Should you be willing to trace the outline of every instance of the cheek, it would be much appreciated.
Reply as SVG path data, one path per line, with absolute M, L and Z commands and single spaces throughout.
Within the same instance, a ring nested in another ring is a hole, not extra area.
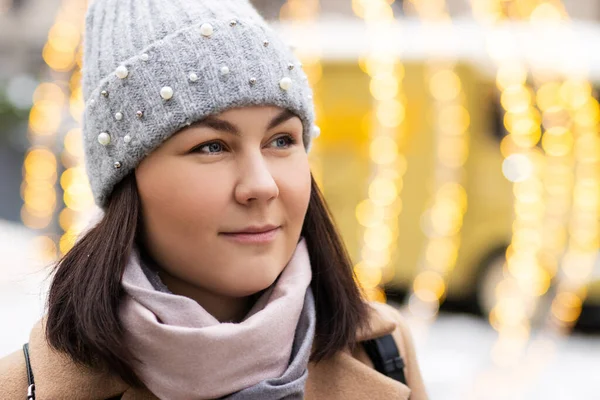
M 301 229 L 308 206 L 311 190 L 310 168 L 307 159 L 303 159 L 302 162 L 294 163 L 293 167 L 289 165 L 278 170 L 277 180 L 281 199 L 291 223 L 293 223 L 297 230 Z
M 161 232 L 168 232 L 170 237 L 174 240 L 186 240 L 188 235 L 198 236 L 206 229 L 214 226 L 217 221 L 216 216 L 220 215 L 227 202 L 231 190 L 228 186 L 226 173 L 225 169 L 209 168 L 198 168 L 192 163 L 173 160 L 146 168 L 142 164 L 136 173 L 146 227 L 149 236 L 160 240 Z

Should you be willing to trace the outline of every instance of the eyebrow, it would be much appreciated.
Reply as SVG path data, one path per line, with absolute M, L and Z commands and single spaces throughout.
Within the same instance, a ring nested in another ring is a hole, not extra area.
M 240 136 L 240 132 L 238 128 L 233 124 L 227 121 L 211 116 L 210 116 L 194 124 L 197 126 L 204 126 L 216 130 L 229 133 L 235 135 Z M 284 110 L 271 120 L 266 130 L 270 130 L 292 118 L 297 116 L 289 110 Z

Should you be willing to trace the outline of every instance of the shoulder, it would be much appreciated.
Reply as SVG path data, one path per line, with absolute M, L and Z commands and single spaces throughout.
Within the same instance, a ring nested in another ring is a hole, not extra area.
M 0 386 L 0 399 L 10 399 L 25 398 L 27 393 L 27 383 L 25 361 L 23 351 L 18 350 L 0 359 L 0 382 L 3 382 Z
M 427 398 L 425 387 L 421 374 L 411 331 L 407 320 L 397 308 L 387 304 L 376 302 L 368 302 L 370 310 L 370 319 L 372 328 L 379 326 L 380 331 L 378 336 L 384 336 L 380 333 L 387 334 L 392 334 L 406 365 L 405 372 L 407 383 L 412 392 L 411 399 L 418 400 Z
M 128 387 L 121 380 L 110 374 L 98 372 L 87 367 L 76 364 L 65 354 L 57 352 L 48 343 L 45 336 L 44 321 L 42 320 L 33 326 L 29 339 L 29 347 L 30 363 L 34 378 L 36 393 L 46 398 L 60 398 L 66 400 L 81 398 L 109 398 L 125 391 Z M 0 399 L 10 399 L 25 398 L 27 393 L 27 375 L 24 352 L 20 350 L 15 352 L 0 360 Z
M 362 341 L 392 333 L 396 333 L 400 335 L 400 339 L 403 335 L 410 336 L 410 332 L 406 320 L 398 309 L 390 305 L 383 303 L 372 301 L 366 303 L 368 308 L 368 326 L 361 330 L 357 334 L 358 340 Z

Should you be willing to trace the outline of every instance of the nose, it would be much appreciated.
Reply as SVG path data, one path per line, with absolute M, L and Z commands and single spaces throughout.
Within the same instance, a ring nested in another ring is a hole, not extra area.
M 239 165 L 240 171 L 240 178 L 235 188 L 235 198 L 237 202 L 244 205 L 248 205 L 254 202 L 267 202 L 278 197 L 279 193 L 278 187 L 268 166 L 266 161 L 261 154 L 248 159 Z

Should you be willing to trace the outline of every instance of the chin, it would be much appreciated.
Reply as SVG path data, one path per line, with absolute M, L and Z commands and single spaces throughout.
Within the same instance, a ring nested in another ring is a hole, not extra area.
M 281 272 L 281 270 L 277 270 L 277 272 L 271 273 L 264 273 L 259 275 L 255 273 L 249 276 L 245 276 L 241 273 L 240 276 L 235 282 L 237 285 L 231 288 L 231 295 L 234 297 L 245 297 L 253 295 L 262 291 L 270 287 L 275 281 Z

